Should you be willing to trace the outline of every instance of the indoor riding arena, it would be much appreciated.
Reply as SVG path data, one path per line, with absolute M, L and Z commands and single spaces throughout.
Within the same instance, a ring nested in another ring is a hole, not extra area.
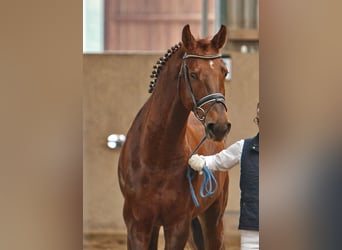
M 225 103 L 231 128 L 223 143 L 228 146 L 238 140 L 254 136 L 259 129 L 253 121 L 256 114 L 256 106 L 259 101 L 259 69 L 258 0 L 205 0 L 187 1 L 176 0 L 172 1 L 106 0 L 98 1 L 84 0 L 84 52 L 83 56 L 84 92 L 83 108 L 84 138 L 83 204 L 84 236 L 84 250 L 116 250 L 127 249 L 127 231 L 123 215 L 124 197 L 120 189 L 118 173 L 119 157 L 129 129 L 139 111 L 151 95 L 149 87 L 154 78 L 153 67 L 168 50 L 182 41 L 182 28 L 188 24 L 195 39 L 208 37 L 211 39 L 218 31 L 222 23 L 227 27 L 227 41 L 220 52 L 229 72 L 224 81 L 225 93 Z M 240 250 L 240 234 L 238 229 L 240 210 L 240 169 L 238 165 L 229 171 L 229 194 L 223 217 L 225 250 Z M 163 227 L 161 228 L 157 249 L 164 249 Z M 141 156 L 136 154 L 136 161 Z M 187 244 L 186 249 L 193 249 Z

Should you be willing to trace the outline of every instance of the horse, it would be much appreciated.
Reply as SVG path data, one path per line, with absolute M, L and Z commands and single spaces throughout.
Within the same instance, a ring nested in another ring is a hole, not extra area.
M 191 33 L 189 25 L 185 25 L 182 31 L 182 41 L 169 49 L 165 55 L 158 60 L 151 75 L 152 79 L 149 90 L 151 94 L 136 116 L 126 136 L 126 140 L 121 150 L 118 165 L 118 174 L 120 189 L 124 197 L 123 216 L 127 231 L 127 249 L 134 250 L 157 249 L 160 227 L 164 232 L 165 250 L 184 249 L 189 241 L 196 249 L 224 249 L 223 236 L 223 217 L 228 197 L 228 188 L 229 178 L 227 172 L 214 171 L 214 176 L 217 181 L 217 191 L 209 197 L 198 196 L 199 190 L 204 177 L 196 172 L 190 181 L 197 196 L 199 205 L 195 206 L 190 192 L 189 181 L 186 176 L 189 169 L 188 160 L 197 145 L 199 154 L 215 154 L 224 148 L 224 139 L 231 127 L 225 103 L 225 90 L 224 83 L 225 77 L 228 72 L 219 52 L 226 43 L 226 28 L 223 24 L 220 29 L 212 38 L 195 39 Z

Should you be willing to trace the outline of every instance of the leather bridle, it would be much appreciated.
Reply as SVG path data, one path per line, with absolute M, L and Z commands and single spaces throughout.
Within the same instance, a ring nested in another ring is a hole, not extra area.
M 209 94 L 206 96 L 197 101 L 196 100 L 190 81 L 188 67 L 186 63 L 186 59 L 190 58 L 199 59 L 203 59 L 208 60 L 220 58 L 223 56 L 221 54 L 211 55 L 201 55 L 189 54 L 189 55 L 185 53 L 183 57 L 183 61 L 178 77 L 178 87 L 179 87 L 181 79 L 182 73 L 183 71 L 186 84 L 190 93 L 191 98 L 193 103 L 193 112 L 197 119 L 203 122 L 205 121 L 206 116 L 209 111 L 216 103 L 221 103 L 225 108 L 227 112 L 227 108 L 225 104 L 225 98 L 223 94 L 221 93 L 215 93 Z M 202 107 L 207 104 L 210 103 L 212 103 L 211 104 L 207 110 L 206 110 Z

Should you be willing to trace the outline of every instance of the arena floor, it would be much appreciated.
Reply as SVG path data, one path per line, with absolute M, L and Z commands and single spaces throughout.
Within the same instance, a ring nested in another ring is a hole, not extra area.
M 124 235 L 108 234 L 88 234 L 84 236 L 84 250 L 126 250 L 126 236 Z M 226 250 L 240 250 L 240 240 L 238 235 L 229 238 L 225 243 Z M 164 247 L 162 237 L 160 237 L 158 250 L 159 249 L 164 249 Z M 186 247 L 185 249 L 191 249 L 187 247 Z

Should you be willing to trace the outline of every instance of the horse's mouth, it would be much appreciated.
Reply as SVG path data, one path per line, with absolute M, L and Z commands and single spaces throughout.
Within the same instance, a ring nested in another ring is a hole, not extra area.
M 207 134 L 207 138 L 212 140 L 215 141 L 222 141 L 226 135 L 227 134 L 221 135 L 215 135 L 211 132 L 208 132 Z
M 212 140 L 215 141 L 222 141 L 229 132 L 231 127 L 231 125 L 228 121 L 228 123 L 222 126 L 219 126 L 215 124 L 211 123 L 207 124 L 205 128 L 206 128 L 206 134 L 207 138 Z

